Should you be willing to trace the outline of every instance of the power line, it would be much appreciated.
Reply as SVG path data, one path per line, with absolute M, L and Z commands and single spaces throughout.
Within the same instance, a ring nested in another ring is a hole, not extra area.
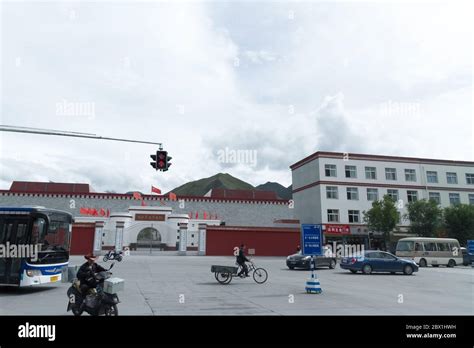
M 147 141 L 133 140 L 120 138 L 104 137 L 95 134 L 89 133 L 85 133 L 68 131 L 45 129 L 37 128 L 23 127 L 4 125 L 0 125 L 0 131 L 9 132 L 24 133 L 44 135 L 64 136 L 68 137 L 89 138 L 87 139 L 104 140 L 117 141 L 135 143 L 149 144 L 154 145 L 158 145 L 161 151 L 162 147 L 162 143 L 151 142 Z

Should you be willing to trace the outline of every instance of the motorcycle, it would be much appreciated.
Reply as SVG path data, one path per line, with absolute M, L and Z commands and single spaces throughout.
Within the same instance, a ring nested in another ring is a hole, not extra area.
M 71 286 L 67 291 L 67 295 L 69 299 L 67 311 L 71 311 L 76 316 L 80 316 L 84 311 L 93 316 L 103 315 L 108 316 L 117 316 L 118 312 L 117 305 L 120 301 L 116 293 L 108 293 L 104 291 L 104 284 L 105 280 L 111 277 L 112 273 L 110 269 L 114 266 L 113 262 L 109 269 L 109 270 L 101 272 L 95 274 L 95 278 L 98 284 L 96 288 L 88 290 L 87 294 L 83 294 L 80 287 L 80 282 L 78 279 L 74 279 Z
M 119 262 L 121 262 L 123 258 L 123 252 L 121 251 L 110 250 L 103 258 L 103 261 L 106 262 L 109 260 L 116 260 Z

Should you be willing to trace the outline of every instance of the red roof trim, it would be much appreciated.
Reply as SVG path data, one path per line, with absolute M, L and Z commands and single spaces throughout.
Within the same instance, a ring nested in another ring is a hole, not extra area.
M 423 158 L 409 157 L 395 156 L 379 155 L 361 154 L 353 153 L 331 152 L 318 151 L 306 157 L 290 166 L 290 170 L 294 170 L 316 159 L 321 158 L 334 158 L 343 159 L 345 154 L 349 159 L 358 160 L 365 160 L 380 161 L 393 162 L 412 163 L 435 164 L 442 164 L 458 166 L 466 165 L 469 166 L 474 166 L 474 162 L 470 161 L 445 160 L 441 159 L 433 159 Z

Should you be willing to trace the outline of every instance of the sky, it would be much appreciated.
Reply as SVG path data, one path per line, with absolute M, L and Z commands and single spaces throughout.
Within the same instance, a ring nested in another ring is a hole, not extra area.
M 291 185 L 290 165 L 316 151 L 333 151 L 474 161 L 474 134 L 472 70 L 473 49 L 472 1 L 401 2 L 251 1 L 197 1 L 9 2 L 0 2 L 1 35 L 0 124 L 90 133 L 102 136 L 160 142 L 173 158 L 169 172 L 156 172 L 148 163 L 157 146 L 106 141 L 0 132 L 0 189 L 8 189 L 13 180 L 89 183 L 98 192 L 150 191 L 151 184 L 166 192 L 186 182 L 224 172 L 256 185 L 271 181 Z

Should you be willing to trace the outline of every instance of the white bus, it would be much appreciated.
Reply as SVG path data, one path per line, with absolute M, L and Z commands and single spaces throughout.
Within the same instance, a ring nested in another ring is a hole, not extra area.
M 447 238 L 433 238 L 411 237 L 409 238 L 403 238 L 398 241 L 396 251 L 396 255 L 402 258 L 406 258 L 414 260 L 420 267 L 425 267 L 429 265 L 436 267 L 440 265 L 445 265 L 448 267 L 453 267 L 457 265 L 462 265 L 463 261 L 462 254 L 458 240 Z

